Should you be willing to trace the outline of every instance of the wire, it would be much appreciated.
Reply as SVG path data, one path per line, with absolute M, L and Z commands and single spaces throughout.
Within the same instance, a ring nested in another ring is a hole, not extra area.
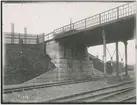
M 115 51 L 116 53 L 116 49 L 115 49 L 112 55 L 113 58 Z
M 106 45 L 106 48 L 111 58 L 111 55 Z

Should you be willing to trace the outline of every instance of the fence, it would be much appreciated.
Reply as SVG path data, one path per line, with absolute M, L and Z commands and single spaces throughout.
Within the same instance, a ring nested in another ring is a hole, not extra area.
M 9 44 L 38 44 L 44 42 L 44 34 L 39 35 L 35 35 L 27 34 L 27 35 L 20 33 L 4 33 L 3 37 L 4 35 L 4 43 Z

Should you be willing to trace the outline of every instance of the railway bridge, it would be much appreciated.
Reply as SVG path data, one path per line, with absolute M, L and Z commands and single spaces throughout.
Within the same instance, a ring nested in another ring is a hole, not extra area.
M 90 76 L 92 76 L 93 72 L 93 66 L 92 61 L 90 61 L 88 56 L 87 48 L 91 46 L 99 45 L 103 44 L 104 70 L 104 76 L 107 76 L 106 69 L 106 44 L 111 43 L 115 43 L 116 45 L 116 75 L 120 74 L 119 73 L 119 69 L 118 65 L 119 61 L 118 48 L 118 42 L 121 41 L 124 43 L 125 47 L 125 74 L 128 75 L 127 64 L 127 40 L 133 39 L 134 38 L 136 26 L 135 27 L 136 8 L 135 3 L 130 3 L 112 9 L 87 18 L 81 20 L 56 29 L 52 32 L 46 35 L 45 36 L 45 42 L 46 40 L 45 47 L 45 52 L 52 58 L 52 62 L 56 65 L 58 74 L 59 80 L 66 78 L 84 78 Z

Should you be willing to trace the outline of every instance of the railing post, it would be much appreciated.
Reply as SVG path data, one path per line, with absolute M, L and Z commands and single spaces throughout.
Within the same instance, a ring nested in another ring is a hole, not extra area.
M 119 7 L 117 7 L 117 20 L 119 17 Z
M 99 24 L 101 24 L 101 14 L 99 14 Z
M 73 24 L 73 32 L 74 30 L 74 22 Z
M 128 16 L 129 14 L 129 3 L 128 5 Z
M 55 36 L 55 30 L 54 32 L 54 38 Z M 48 41 L 49 39 L 49 34 L 48 36 Z
M 44 41 L 44 32 L 43 34 L 43 43 Z
M 85 20 L 85 30 L 86 28 L 86 18 Z
M 70 24 L 70 31 L 71 29 L 71 22 Z M 69 28 L 69 27 L 68 26 L 68 28 Z
M 65 27 L 61 27 L 63 28 L 63 33 L 65 31 L 64 28 Z

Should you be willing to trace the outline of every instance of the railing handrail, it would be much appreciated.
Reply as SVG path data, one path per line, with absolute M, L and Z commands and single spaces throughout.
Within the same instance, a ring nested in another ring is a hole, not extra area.
M 134 5 L 135 2 L 130 3 L 121 5 L 117 7 L 115 7 L 111 9 L 105 11 L 92 16 L 90 16 L 86 18 L 80 20 L 72 23 L 70 24 L 74 24 L 81 21 L 94 17 L 98 15 L 100 15 L 109 11 L 111 11 L 118 8 L 122 7 L 126 5 L 132 4 L 133 3 Z M 61 27 L 54 30 L 54 31 L 62 28 L 68 25 L 71 25 L 69 24 L 66 25 Z

